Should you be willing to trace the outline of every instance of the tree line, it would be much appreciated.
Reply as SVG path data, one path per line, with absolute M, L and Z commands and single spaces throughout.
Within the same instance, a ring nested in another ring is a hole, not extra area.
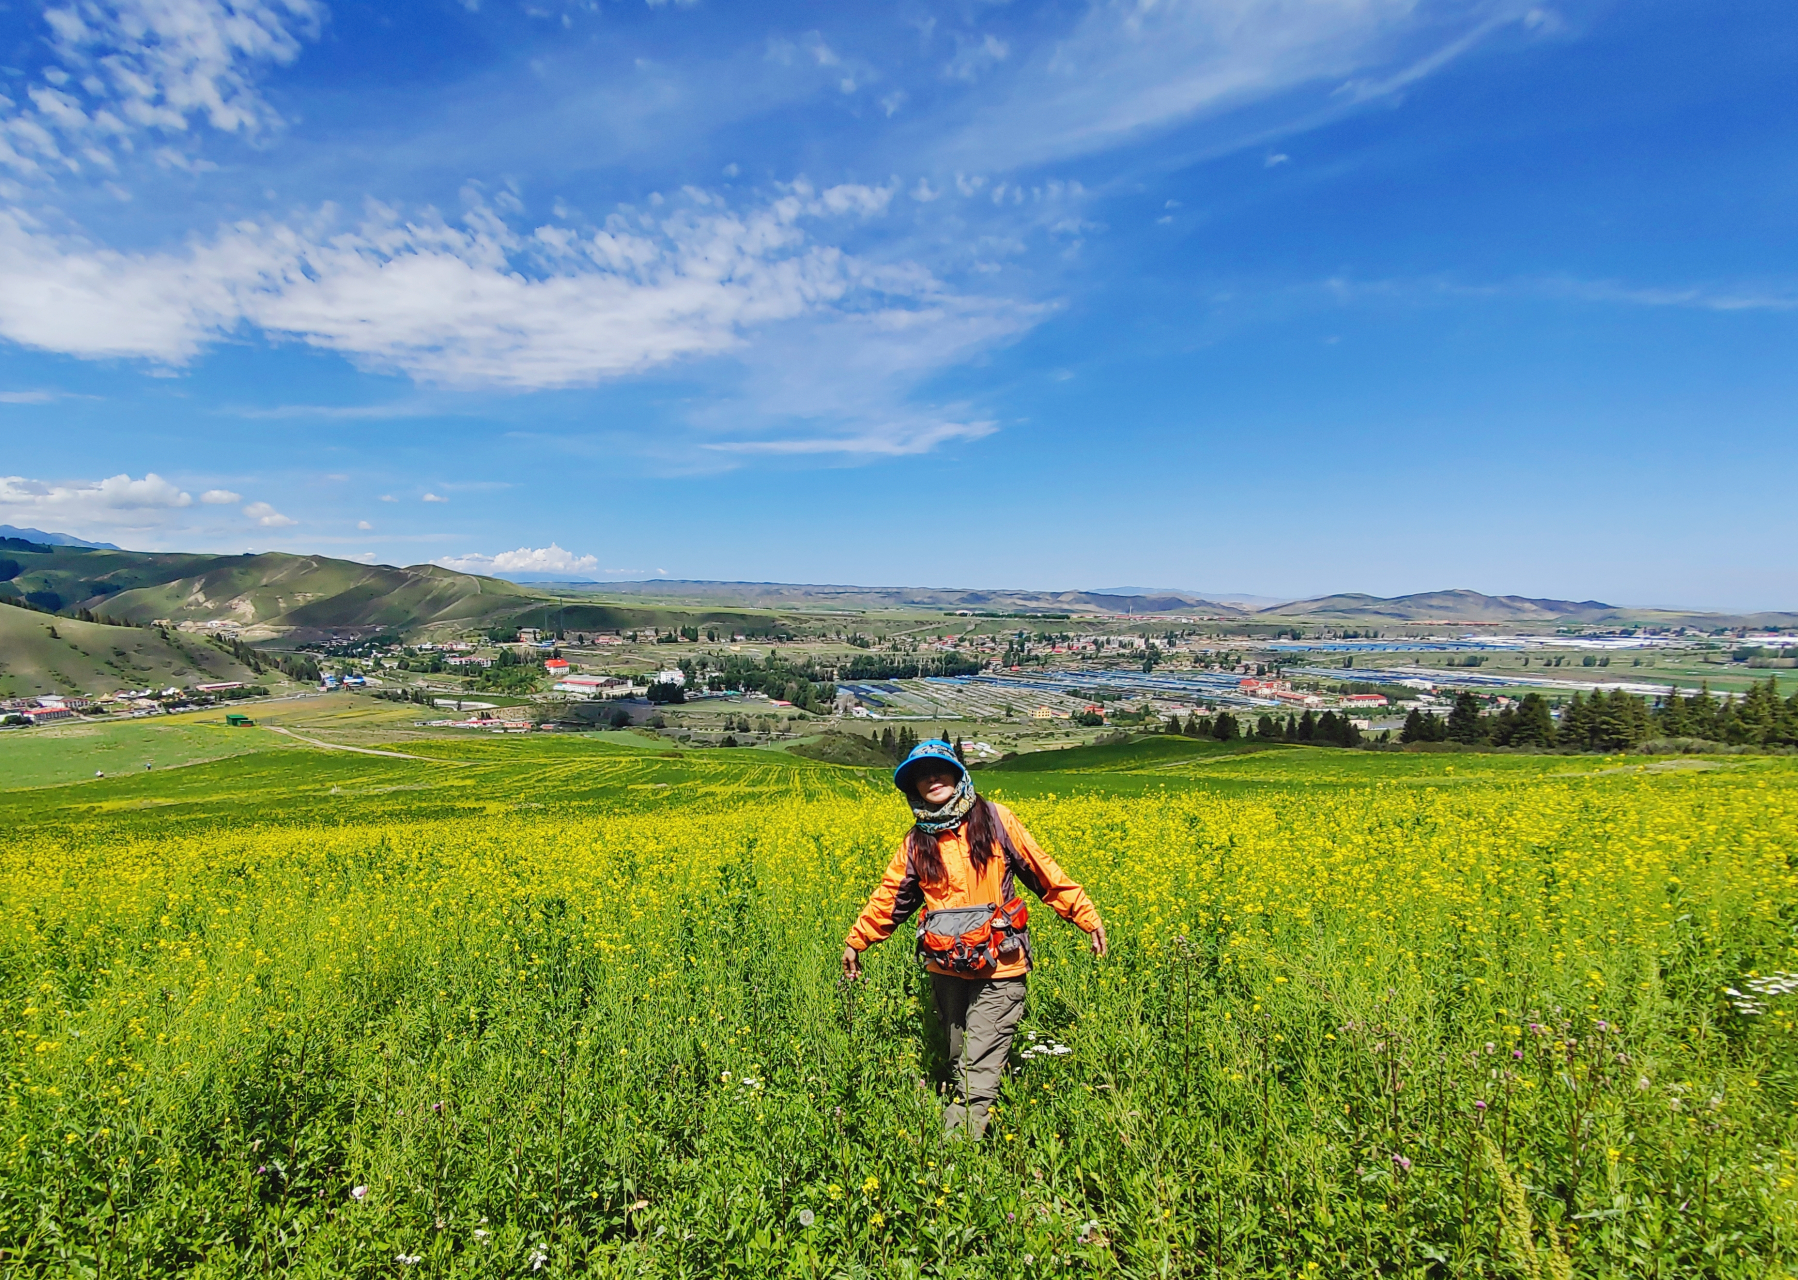
M 1446 717 L 1413 709 L 1402 728 L 1399 742 L 1453 742 L 1474 746 L 1557 748 L 1590 751 L 1624 750 L 1654 739 L 1695 739 L 1727 745 L 1784 747 L 1798 746 L 1798 694 L 1781 699 L 1775 677 L 1754 684 L 1739 698 L 1719 698 L 1706 687 L 1691 695 L 1672 693 L 1652 704 L 1647 698 L 1620 690 L 1574 693 L 1557 721 L 1545 696 L 1530 692 L 1494 716 L 1485 716 L 1483 700 L 1471 692 L 1462 692 Z
M 1168 722 L 1167 732 L 1225 742 L 1248 738 L 1262 741 L 1352 747 L 1363 745 L 1364 737 L 1349 716 L 1326 710 L 1320 714 L 1307 710 L 1300 715 L 1277 716 L 1263 713 L 1251 723 L 1246 715 L 1240 719 L 1229 711 L 1220 711 L 1207 716 L 1191 713 L 1183 724 L 1176 716 Z
M 304 654 L 282 654 L 257 649 L 233 637 L 210 636 L 207 641 L 231 655 L 243 665 L 259 675 L 270 669 L 275 669 L 294 681 L 304 683 L 318 683 L 322 676 L 316 660 Z

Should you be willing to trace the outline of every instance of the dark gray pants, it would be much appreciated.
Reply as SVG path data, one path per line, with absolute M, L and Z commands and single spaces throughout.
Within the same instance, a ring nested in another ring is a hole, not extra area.
M 986 1128 L 990 1105 L 996 1100 L 1000 1082 L 1018 1022 L 1026 1009 L 1026 978 L 970 979 L 932 974 L 932 986 L 936 1007 L 947 1036 L 955 1100 L 945 1113 L 945 1134 L 981 1136 Z

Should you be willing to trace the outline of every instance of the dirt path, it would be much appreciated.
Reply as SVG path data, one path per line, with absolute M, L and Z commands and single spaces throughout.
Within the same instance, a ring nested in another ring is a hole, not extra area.
M 349 752 L 387 758 L 403 759 L 450 765 L 458 765 L 464 762 L 449 761 L 397 752 L 332 743 L 305 736 L 286 728 L 278 726 L 264 726 L 272 732 L 285 735 L 302 743 L 323 749 Z

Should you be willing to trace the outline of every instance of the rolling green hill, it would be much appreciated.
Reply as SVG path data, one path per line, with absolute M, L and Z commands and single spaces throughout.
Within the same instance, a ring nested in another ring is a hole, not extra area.
M 444 623 L 474 625 L 527 608 L 533 597 L 513 584 L 425 565 L 402 568 L 362 565 L 323 557 L 269 553 L 240 557 L 222 557 L 198 573 L 121 593 L 105 600 L 106 614 L 133 621 L 226 619 L 246 627 L 254 625 L 314 631 L 360 628 L 414 629 Z
M 532 604 L 535 596 L 514 584 L 426 565 L 403 568 L 281 553 L 231 556 L 134 552 L 46 545 L 0 538 L 0 595 L 21 598 L 51 611 L 85 609 L 101 617 L 129 622 L 222 620 L 277 632 L 317 633 L 335 630 L 393 628 L 407 631 L 448 623 L 476 626 L 515 615 Z
M 21 697 L 54 693 L 94 695 L 126 687 L 157 687 L 232 680 L 268 682 L 219 649 L 198 639 L 153 629 L 105 625 L 13 607 L 0 607 L 0 696 Z

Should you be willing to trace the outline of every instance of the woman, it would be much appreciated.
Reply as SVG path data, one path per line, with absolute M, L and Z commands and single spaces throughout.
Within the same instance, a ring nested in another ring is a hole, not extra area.
M 922 905 L 926 913 L 919 932 L 919 956 L 930 973 L 936 1007 L 947 1034 L 956 1099 L 945 1114 L 945 1133 L 983 1135 L 1018 1021 L 1023 1014 L 1030 949 L 1015 886 L 1021 882 L 1058 914 L 1091 934 L 1091 951 L 1102 957 L 1109 949 L 1104 928 L 1091 900 L 1036 843 L 1010 810 L 975 794 L 970 776 L 947 741 L 925 740 L 895 769 L 894 782 L 910 803 L 916 819 L 846 941 L 841 963 L 847 980 L 860 978 L 859 953 L 888 937 Z

